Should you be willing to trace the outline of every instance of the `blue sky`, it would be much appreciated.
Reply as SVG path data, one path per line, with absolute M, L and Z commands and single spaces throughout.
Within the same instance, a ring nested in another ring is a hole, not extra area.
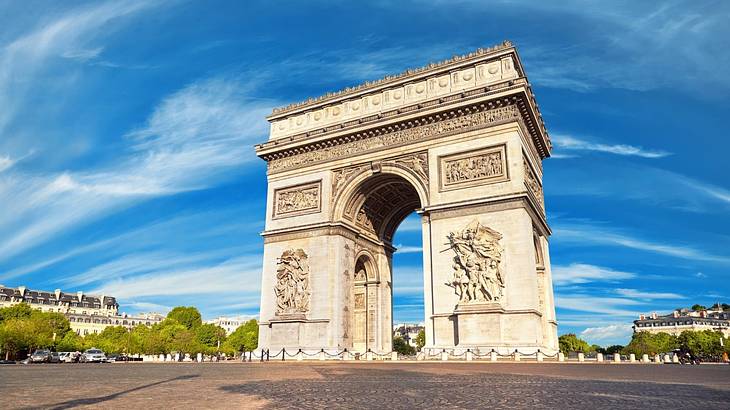
M 728 302 L 730 291 L 730 198 L 727 127 L 730 103 L 729 3 L 722 1 L 672 2 L 560 2 L 558 6 L 526 1 L 271 2 L 163 1 L 60 2 L 0 1 L 0 182 L 0 284 L 117 295 L 124 312 L 161 311 L 180 304 L 196 304 L 207 318 L 225 314 L 257 315 L 266 184 L 264 163 L 256 158 L 251 145 L 267 140 L 266 116 L 272 108 L 511 39 L 517 45 L 555 145 L 554 156 L 545 162 L 545 191 L 549 221 L 552 227 L 551 250 L 560 333 L 572 331 L 598 344 L 626 343 L 632 321 L 640 312 L 665 311 L 695 303 Z M 417 218 L 410 217 L 399 229 L 394 242 L 402 248 L 395 258 L 395 320 L 423 321 L 420 234 Z

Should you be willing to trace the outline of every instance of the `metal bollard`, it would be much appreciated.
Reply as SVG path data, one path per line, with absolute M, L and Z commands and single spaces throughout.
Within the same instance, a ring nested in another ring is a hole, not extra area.
M 320 361 L 324 361 L 325 359 L 325 352 L 323 348 L 322 348 L 319 354 L 319 359 Z
M 513 356 L 515 362 L 517 362 L 521 361 L 521 356 L 518 350 L 516 349 Z
M 448 353 L 444 350 L 446 349 L 442 349 L 441 356 L 441 360 L 444 361 L 448 361 Z
M 539 362 L 543 362 L 544 359 L 543 354 L 539 349 L 536 352 L 536 361 Z
M 473 359 L 473 354 L 471 350 L 469 349 L 467 349 L 466 354 L 466 360 L 468 361 L 472 361 Z
M 490 353 L 490 359 L 492 362 L 496 362 L 498 360 L 497 353 L 493 348 L 492 351 Z

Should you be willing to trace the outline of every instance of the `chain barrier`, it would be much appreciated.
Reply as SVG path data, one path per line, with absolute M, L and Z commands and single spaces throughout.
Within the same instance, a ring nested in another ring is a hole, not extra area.
M 255 359 L 263 362 L 275 359 L 283 362 L 288 358 L 319 358 L 323 356 L 329 358 L 336 358 L 344 361 L 349 354 L 350 360 L 364 360 L 369 353 L 374 360 L 391 360 L 395 351 L 385 352 L 375 352 L 370 349 L 365 353 L 351 352 L 347 349 L 337 352 L 331 353 L 321 348 L 319 352 L 309 352 L 299 349 L 294 353 L 283 348 L 273 355 L 269 350 L 243 352 L 241 356 L 241 362 L 251 362 Z M 523 359 L 537 359 L 538 353 L 542 354 L 543 359 L 555 359 L 559 358 L 559 352 L 547 354 L 538 350 L 531 353 L 526 353 L 516 350 L 511 353 L 503 354 L 494 349 L 487 351 L 483 349 L 471 349 L 461 350 L 458 354 L 456 349 L 444 349 L 438 351 L 430 350 L 408 355 L 398 353 L 397 360 L 427 360 L 442 359 L 445 352 L 449 359 L 465 360 L 469 352 L 473 361 L 486 358 L 491 359 L 494 354 L 498 359 L 510 358 L 514 359 L 517 353 Z M 566 360 L 578 360 L 572 354 L 565 355 Z M 606 354 L 606 358 L 612 357 Z

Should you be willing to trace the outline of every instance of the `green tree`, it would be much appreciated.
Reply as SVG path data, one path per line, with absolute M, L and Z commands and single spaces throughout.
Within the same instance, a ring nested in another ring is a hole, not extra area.
M 676 336 L 663 332 L 653 334 L 648 332 L 640 331 L 633 334 L 630 342 L 622 351 L 622 353 L 627 354 L 644 355 L 642 354 L 654 355 L 660 353 L 669 352 L 677 348 L 678 345 Z
M 590 351 L 594 351 L 598 353 L 606 354 L 607 352 L 607 350 L 599 345 L 594 344 L 590 346 Z
M 393 351 L 395 351 L 399 354 L 404 355 L 413 355 L 416 353 L 416 349 L 408 344 L 402 337 L 398 336 L 393 338 Z
M 34 310 L 29 318 L 20 320 L 28 321 L 32 332 L 32 342 L 28 349 L 31 350 L 38 348 L 54 348 L 56 342 L 61 340 L 67 332 L 71 331 L 68 319 L 62 313 L 44 312 Z
M 61 339 L 57 341 L 56 346 L 57 351 L 72 352 L 77 351 L 81 351 L 83 348 L 83 339 L 73 331 L 68 331 Z
M 218 348 L 218 343 L 224 343 L 226 338 L 226 333 L 224 329 L 219 326 L 212 324 L 203 324 L 196 328 L 195 331 L 196 337 L 199 343 L 204 346 L 211 348 L 215 350 Z
M 593 347 L 591 346 L 585 341 L 579 338 L 575 334 L 570 333 L 559 336 L 559 350 L 565 354 L 572 352 L 581 352 L 585 353 L 593 351 Z
M 621 352 L 624 348 L 624 346 L 620 345 L 611 345 L 605 349 L 605 353 L 613 355 L 614 354 L 621 353 Z
M 15 305 L 3 308 L 0 308 L 0 323 L 1 323 L 8 319 L 29 319 L 34 311 L 28 304 L 24 303 L 20 303 Z
M 706 307 L 702 305 L 698 304 L 696 304 L 691 307 L 691 309 L 694 311 L 699 311 L 706 310 Z
M 705 357 L 716 357 L 722 355 L 724 349 L 719 340 L 723 337 L 721 332 L 709 330 L 705 330 L 703 331 L 683 331 L 678 338 L 679 348 L 696 356 Z
M 236 352 L 253 351 L 258 345 L 258 341 L 259 327 L 257 322 L 255 319 L 251 319 L 244 324 L 240 326 L 226 338 L 225 347 L 225 351 Z
M 109 326 L 104 329 L 97 337 L 96 347 L 102 350 L 107 354 L 116 354 L 128 352 L 128 346 L 130 342 L 129 332 L 124 326 Z
M 202 320 L 201 315 L 197 308 L 191 306 L 191 307 L 180 306 L 174 308 L 167 314 L 166 318 L 174 320 L 180 324 L 184 326 L 189 330 L 196 328 L 202 324 Z
M 425 345 L 425 331 L 426 330 L 422 329 L 418 332 L 416 339 L 417 350 L 420 351 Z
M 35 342 L 34 337 L 32 324 L 30 320 L 19 318 L 12 318 L 4 321 L 0 327 L 0 347 L 5 354 L 6 359 L 18 357 L 18 352 L 30 350 Z

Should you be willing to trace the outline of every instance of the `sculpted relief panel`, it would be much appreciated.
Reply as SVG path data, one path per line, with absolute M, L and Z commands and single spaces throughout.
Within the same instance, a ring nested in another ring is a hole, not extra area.
M 481 224 L 476 220 L 460 231 L 452 232 L 447 236 L 451 250 L 455 253 L 453 267 L 453 281 L 445 283 L 454 289 L 459 298 L 459 304 L 494 302 L 500 302 L 503 296 L 504 282 L 501 266 L 503 249 L 499 243 L 502 238 L 501 234 Z
M 544 202 L 543 191 L 542 186 L 536 177 L 532 169 L 528 163 L 526 159 L 523 158 L 523 163 L 525 174 L 525 184 L 535 197 L 544 212 Z
M 501 146 L 447 156 L 439 158 L 440 176 L 440 191 L 448 190 L 494 182 L 500 182 L 508 180 L 506 160 L 506 147 L 503 145 Z
M 275 190 L 274 218 L 294 216 L 319 212 L 321 209 L 321 181 Z
M 276 316 L 297 315 L 302 315 L 308 312 L 310 300 L 309 270 L 308 257 L 302 249 L 290 249 L 283 252 L 282 256 L 277 260 L 277 282 L 274 289 L 276 296 Z

